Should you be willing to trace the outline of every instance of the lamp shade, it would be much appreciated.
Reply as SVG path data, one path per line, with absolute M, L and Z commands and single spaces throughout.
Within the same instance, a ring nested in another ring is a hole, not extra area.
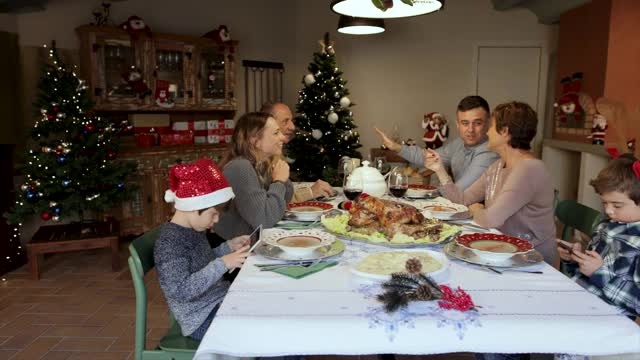
M 339 20 L 338 27 L 337 31 L 344 34 L 361 35 L 374 34 L 381 33 L 385 31 L 384 19 L 380 19 L 360 18 L 341 15 Z
M 427 14 L 439 10 L 443 4 L 443 0 L 413 0 L 413 5 L 409 5 L 400 0 L 393 1 L 393 6 L 384 11 L 381 10 L 374 5 L 371 0 L 334 0 L 331 4 L 331 9 L 338 14 L 355 17 L 380 19 L 389 18 L 398 18 L 415 16 Z

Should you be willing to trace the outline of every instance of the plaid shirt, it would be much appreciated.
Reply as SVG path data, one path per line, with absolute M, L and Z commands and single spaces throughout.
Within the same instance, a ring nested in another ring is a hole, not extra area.
M 567 267 L 575 273 L 573 279 L 584 288 L 611 304 L 622 310 L 625 315 L 640 316 L 640 222 L 624 223 L 611 222 L 606 220 L 599 224 L 589 244 L 588 248 L 597 252 L 603 257 L 603 265 L 588 277 L 579 272 L 577 264 L 572 262 Z

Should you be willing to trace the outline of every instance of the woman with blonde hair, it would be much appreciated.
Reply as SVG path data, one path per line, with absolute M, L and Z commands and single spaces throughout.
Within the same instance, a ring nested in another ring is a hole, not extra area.
M 224 239 L 230 239 L 242 234 L 250 233 L 261 224 L 265 228 L 271 228 L 283 217 L 287 204 L 293 195 L 293 187 L 289 177 L 289 166 L 282 158 L 282 148 L 285 138 L 274 118 L 270 114 L 259 112 L 252 112 L 244 115 L 238 120 L 233 134 L 230 151 L 220 163 L 224 174 L 231 186 L 235 195 L 229 210 L 223 213 L 216 228 L 216 233 Z
M 425 150 L 425 166 L 437 174 L 442 185 L 441 191 L 445 197 L 456 203 L 468 205 L 473 214 L 474 221 L 485 228 L 497 228 L 505 234 L 528 240 L 543 255 L 546 262 L 555 267 L 558 259 L 555 238 L 555 229 L 553 208 L 554 198 L 552 177 L 542 161 L 538 159 L 530 152 L 531 142 L 536 135 L 537 123 L 537 114 L 528 104 L 514 101 L 496 106 L 491 115 L 491 126 L 488 132 L 488 149 L 499 154 L 500 159 L 493 164 L 470 186 L 463 191 L 454 184 L 444 169 L 437 153 L 430 150 Z

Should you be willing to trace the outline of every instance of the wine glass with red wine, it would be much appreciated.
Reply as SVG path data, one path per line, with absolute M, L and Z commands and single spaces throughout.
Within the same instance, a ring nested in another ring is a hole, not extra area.
M 352 174 L 345 174 L 343 184 L 343 192 L 346 197 L 350 200 L 354 200 L 363 193 L 363 182 L 361 176 L 355 176 Z
M 409 177 L 401 172 L 399 171 L 393 171 L 389 176 L 389 184 L 388 182 L 389 191 L 394 197 L 399 198 L 403 197 L 407 191 L 409 186 Z

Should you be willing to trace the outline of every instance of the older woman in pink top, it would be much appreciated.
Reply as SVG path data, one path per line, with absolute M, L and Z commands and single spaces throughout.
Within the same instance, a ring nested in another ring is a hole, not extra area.
M 554 266 L 557 261 L 557 250 L 555 244 L 555 230 L 553 206 L 554 202 L 552 179 L 543 162 L 535 157 L 530 151 L 530 143 L 536 134 L 537 122 L 536 112 L 527 104 L 519 102 L 511 102 L 496 106 L 491 115 L 491 127 L 488 132 L 488 149 L 500 154 L 500 159 L 488 168 L 480 178 L 463 192 L 453 183 L 441 163 L 438 154 L 431 150 L 425 150 L 425 166 L 436 173 L 442 185 L 441 190 L 444 196 L 454 202 L 467 205 L 472 212 L 474 221 L 485 228 L 496 228 L 506 234 L 524 239 L 532 243 L 535 248 L 543 254 L 546 262 Z M 485 206 L 479 203 L 484 201 Z

